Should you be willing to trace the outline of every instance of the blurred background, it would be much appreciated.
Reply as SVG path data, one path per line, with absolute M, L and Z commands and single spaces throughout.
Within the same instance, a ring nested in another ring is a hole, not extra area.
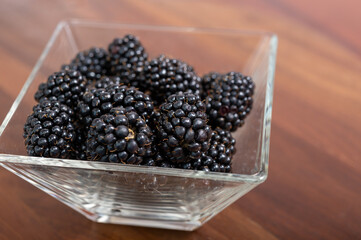
M 1 168 L 0 173 L 0 239 L 144 239 L 281 239 L 361 239 L 361 166 L 359 162 L 361 155 L 361 25 L 361 0 L 305 0 L 301 1 L 271 0 L 238 1 L 234 0 L 200 0 L 168 1 L 164 0 L 140 1 L 90 1 L 0 0 L 0 121 L 2 121 L 44 48 L 58 22 L 64 19 L 74 18 L 127 23 L 225 28 L 272 31 L 278 35 L 279 41 L 275 81 L 271 141 L 269 177 L 267 181 L 226 209 L 201 228 L 191 233 L 92 223 L 80 215 L 24 181 Z

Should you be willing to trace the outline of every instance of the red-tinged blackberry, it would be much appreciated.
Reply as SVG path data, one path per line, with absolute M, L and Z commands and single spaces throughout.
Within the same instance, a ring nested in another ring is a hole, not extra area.
M 232 157 L 235 152 L 235 146 L 236 140 L 232 137 L 230 132 L 226 130 L 220 128 L 216 128 L 212 133 L 212 135 L 210 143 L 210 147 L 207 152 L 203 154 L 201 158 L 193 161 L 189 166 L 184 165 L 181 167 L 191 169 L 218 172 L 231 172 L 231 165 Z
M 239 127 L 241 127 L 244 123 L 245 118 L 251 110 L 253 102 L 252 98 L 255 86 L 251 77 L 242 75 L 241 73 L 234 72 L 230 72 L 217 79 L 212 85 L 211 89 L 208 91 L 208 95 L 206 98 L 206 109 L 210 122 L 213 127 L 220 127 L 226 130 L 235 131 Z
M 180 92 L 186 92 L 196 94 L 200 94 L 201 90 L 201 80 L 194 71 L 193 67 L 179 60 L 169 58 L 163 55 L 150 61 L 145 64 L 144 71 L 144 75 L 146 80 L 147 86 L 152 94 L 152 98 L 160 103 L 161 103 L 168 97 L 173 94 Z
M 124 84 L 136 87 L 143 91 L 147 89 L 146 88 L 143 75 L 142 74 L 144 65 L 148 58 L 148 56 L 144 48 L 138 38 L 132 35 L 127 35 L 122 38 L 115 38 L 108 48 L 109 54 L 108 60 L 110 63 L 110 74 L 119 76 Z
M 151 148 L 152 144 L 150 140 L 152 135 L 151 129 L 149 128 L 144 119 L 135 112 L 132 111 L 128 112 L 123 108 L 115 108 L 108 114 L 103 115 L 99 118 L 94 119 L 89 129 L 87 143 L 87 154 L 88 160 L 97 161 L 139 165 L 143 162 L 143 158 L 150 158 L 153 154 L 150 148 Z
M 188 162 L 192 159 L 196 159 L 200 157 L 202 153 L 206 152 L 209 147 L 209 142 L 212 132 L 211 128 L 207 124 L 207 116 L 205 112 L 205 105 L 202 101 L 199 96 L 189 93 L 180 93 L 169 96 L 165 103 L 160 106 L 160 111 L 154 115 L 155 125 L 156 125 L 159 148 L 165 159 L 173 163 L 181 163 Z
M 61 66 L 63 70 L 75 70 L 81 72 L 82 76 L 83 74 L 89 81 L 98 80 L 103 76 L 109 74 L 109 64 L 107 60 L 108 54 L 106 50 L 102 48 L 93 47 L 87 50 L 78 53 L 74 59 L 72 60 L 70 64 Z
M 110 85 L 105 88 L 91 89 L 85 92 L 81 100 L 78 105 L 78 112 L 79 118 L 86 127 L 90 125 L 94 118 L 98 118 L 103 115 L 107 113 L 114 107 L 124 107 L 128 111 L 135 111 L 148 122 L 148 120 L 153 113 L 154 109 L 153 103 L 148 95 L 140 91 L 133 87 L 129 87 L 122 85 Z
M 76 136 L 75 129 L 73 123 L 74 112 L 71 108 L 57 101 L 44 101 L 33 107 L 33 113 L 28 117 L 24 126 L 24 136 L 27 153 L 31 156 L 51 157 L 58 158 L 69 158 L 74 152 L 72 145 Z
M 56 72 L 50 75 L 46 83 L 41 83 L 38 88 L 38 90 L 35 94 L 35 100 L 39 102 L 43 100 L 56 100 L 70 107 L 75 107 L 80 98 L 85 92 L 87 80 L 81 73 L 77 71 L 67 70 L 61 70 L 63 71 Z

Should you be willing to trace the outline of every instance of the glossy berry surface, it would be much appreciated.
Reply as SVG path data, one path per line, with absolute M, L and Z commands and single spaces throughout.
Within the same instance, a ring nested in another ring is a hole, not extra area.
M 234 131 L 243 125 L 246 117 L 252 109 L 253 100 L 254 84 L 251 77 L 242 75 L 241 73 L 231 72 L 217 77 L 211 84 L 210 88 L 207 92 L 206 103 L 206 110 L 211 124 L 214 128 L 219 127 L 227 130 Z
M 146 88 L 143 76 L 142 76 L 144 65 L 148 58 L 148 56 L 144 48 L 138 38 L 132 35 L 128 34 L 122 38 L 115 38 L 112 43 L 108 46 L 109 55 L 108 60 L 110 64 L 110 75 L 115 75 L 120 77 L 122 82 L 126 85 L 137 87 L 141 90 L 145 90 Z
M 95 118 L 99 118 L 103 115 L 110 112 L 113 107 L 124 107 L 128 111 L 134 111 L 137 113 L 147 121 L 153 113 L 154 109 L 153 103 L 148 95 L 140 91 L 133 87 L 129 87 L 122 85 L 115 84 L 111 84 L 105 88 L 93 89 L 89 90 L 83 95 L 81 100 L 78 105 L 79 113 L 79 118 L 85 126 L 89 126 Z
M 192 159 L 196 159 L 200 157 L 202 153 L 206 152 L 209 147 L 209 143 L 212 132 L 211 128 L 207 123 L 207 117 L 205 111 L 205 105 L 202 101 L 199 96 L 189 93 L 178 93 L 168 97 L 167 101 L 160 106 L 160 110 L 155 117 L 159 148 L 165 159 L 173 163 L 181 163 L 188 162 Z
M 208 95 L 209 91 L 212 89 L 212 85 L 216 83 L 222 76 L 222 74 L 215 72 L 211 72 L 209 73 L 204 75 L 201 80 L 202 82 L 202 97 L 205 99 Z
M 129 164 L 141 164 L 144 158 L 152 156 L 151 145 L 152 147 L 151 138 L 152 134 L 151 130 L 142 117 L 140 117 L 137 113 L 132 111 L 128 112 L 123 108 L 112 109 L 111 113 L 103 115 L 99 118 L 94 119 L 89 129 L 87 143 L 87 156 L 88 160 L 118 163 Z
M 212 133 L 212 135 L 210 143 L 210 147 L 207 152 L 202 155 L 202 157 L 192 162 L 192 169 L 197 169 L 206 171 L 221 172 L 231 172 L 231 168 L 232 158 L 235 152 L 235 145 L 236 141 L 231 135 L 230 131 L 224 130 L 220 128 L 216 128 Z
M 201 80 L 194 71 L 193 67 L 179 60 L 169 58 L 163 55 L 160 56 L 146 63 L 144 70 L 144 74 L 146 81 L 148 87 L 152 94 L 152 98 L 157 101 L 161 103 L 168 97 L 173 94 L 180 92 L 184 92 L 196 94 L 200 94 L 201 90 Z
M 74 59 L 72 60 L 70 64 L 61 66 L 63 70 L 73 70 L 78 71 L 90 81 L 94 81 L 99 79 L 103 76 L 108 74 L 109 70 L 109 64 L 107 58 L 108 54 L 106 50 L 102 48 L 95 48 L 95 47 L 78 53 Z
M 74 113 L 72 109 L 58 101 L 50 101 L 44 100 L 33 108 L 32 114 L 28 117 L 24 126 L 24 136 L 27 153 L 31 156 L 35 156 L 59 158 L 68 158 L 72 157 L 74 152 L 73 145 L 76 135 L 75 129 L 73 123 Z
M 104 76 L 100 78 L 100 79 L 93 83 L 92 87 L 95 88 L 106 88 L 111 85 L 125 85 L 119 76 Z
M 47 82 L 39 84 L 38 90 L 35 94 L 35 100 L 39 102 L 43 100 L 56 100 L 70 107 L 76 107 L 77 104 L 80 98 L 84 93 L 86 88 L 87 81 L 85 77 L 78 71 L 68 70 L 61 70 L 63 71 L 56 72 L 49 76 Z

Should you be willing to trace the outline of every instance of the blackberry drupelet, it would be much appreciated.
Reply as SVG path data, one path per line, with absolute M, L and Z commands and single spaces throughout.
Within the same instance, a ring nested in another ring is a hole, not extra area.
M 230 72 L 217 79 L 212 85 L 212 88 L 208 91 L 208 95 L 206 98 L 206 110 L 211 124 L 214 128 L 218 126 L 226 130 L 235 131 L 239 127 L 241 127 L 244 123 L 245 118 L 251 110 L 253 102 L 252 98 L 255 86 L 251 77 L 242 75 L 241 73 L 234 72 Z
M 142 74 L 144 65 L 148 58 L 148 56 L 144 48 L 138 38 L 132 35 L 127 35 L 122 38 L 115 38 L 108 48 L 109 54 L 108 60 L 110 63 L 110 74 L 119 76 L 124 84 L 136 87 L 145 92 L 146 88 L 144 78 Z
M 207 96 L 210 89 L 212 89 L 212 85 L 216 83 L 222 76 L 222 74 L 215 72 L 211 72 L 207 74 L 205 74 L 202 78 L 202 97 L 205 99 Z
M 178 93 L 168 97 L 167 101 L 160 106 L 160 112 L 157 112 L 154 117 L 157 133 L 159 148 L 165 159 L 172 163 L 181 163 L 188 162 L 192 159 L 196 159 L 200 157 L 202 153 L 206 152 L 209 147 L 209 143 L 212 132 L 211 128 L 207 124 L 207 117 L 205 111 L 205 105 L 202 101 L 199 96 L 189 93 Z
M 148 126 L 143 118 L 133 111 L 128 112 L 123 108 L 114 108 L 109 114 L 105 114 L 100 117 L 93 120 L 88 133 L 87 146 L 87 154 L 88 160 L 96 161 L 109 162 L 128 164 L 141 164 L 144 158 L 150 157 L 154 154 L 151 149 L 152 145 L 150 140 L 152 135 L 151 129 Z
M 81 100 L 78 105 L 78 110 L 79 118 L 86 127 L 90 125 L 94 119 L 99 117 L 107 113 L 114 107 L 124 107 L 128 111 L 134 111 L 144 118 L 147 123 L 149 119 L 152 114 L 153 114 L 154 108 L 153 104 L 149 96 L 140 91 L 133 87 L 129 87 L 122 85 L 111 84 L 105 88 L 93 89 L 89 90 L 83 95 Z
M 50 101 L 44 100 L 33 108 L 33 113 L 28 117 L 24 126 L 24 136 L 27 153 L 31 156 L 36 156 L 60 158 L 70 158 L 74 151 L 72 145 L 76 136 L 75 129 L 73 123 L 74 112 L 71 108 L 57 101 Z
M 80 98 L 85 91 L 87 81 L 85 77 L 81 75 L 81 73 L 77 71 L 67 70 L 61 70 L 63 71 L 56 72 L 50 75 L 46 83 L 40 83 L 38 90 L 35 94 L 35 100 L 39 102 L 45 100 L 56 100 L 70 107 L 75 107 Z
M 78 53 L 74 59 L 72 60 L 70 64 L 61 66 L 63 70 L 74 70 L 78 71 L 87 78 L 90 82 L 93 81 L 98 80 L 103 76 L 109 74 L 109 64 L 107 60 L 108 54 L 106 50 L 102 48 L 93 47 L 87 50 Z
M 194 71 L 193 67 L 179 60 L 175 59 L 168 58 L 162 55 L 150 61 L 145 64 L 144 71 L 144 75 L 148 86 L 154 100 L 161 103 L 171 95 L 180 92 L 186 92 L 196 94 L 200 94 L 201 90 L 201 80 Z

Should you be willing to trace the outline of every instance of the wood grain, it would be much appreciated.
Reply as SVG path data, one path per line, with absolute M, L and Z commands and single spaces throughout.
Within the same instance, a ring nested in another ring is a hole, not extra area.
M 227 1 L 216 0 L 206 1 L 169 1 L 163 0 L 139 1 L 51 1 L 0 0 L 0 121 L 4 117 L 44 47 L 58 21 L 68 18 L 98 19 L 121 22 L 184 26 L 222 27 L 273 31 L 279 35 L 279 45 L 275 84 L 270 156 L 270 173 L 267 181 L 229 207 L 195 232 L 185 232 L 101 224 L 91 222 L 72 210 L 4 169 L 0 169 L 0 239 L 298 239 L 361 239 L 361 166 L 359 162 L 361 155 L 361 54 L 360 1 L 323 0 L 315 1 L 258 0 L 245 2 L 233 0 Z

